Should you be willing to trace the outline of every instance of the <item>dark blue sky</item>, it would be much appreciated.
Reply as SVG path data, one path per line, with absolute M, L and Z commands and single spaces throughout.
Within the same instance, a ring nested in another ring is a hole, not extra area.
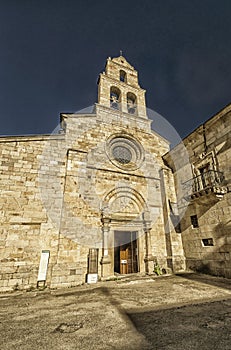
M 146 89 L 147 106 L 161 114 L 174 126 L 181 136 L 186 135 L 230 102 L 231 80 L 231 28 L 230 21 L 231 1 L 195 0 L 191 1 L 171 0 L 114 1 L 62 0 L 0 0 L 0 106 L 1 120 L 0 135 L 49 133 L 57 126 L 60 112 L 73 112 L 93 104 L 97 98 L 97 76 L 103 69 L 108 56 L 118 56 L 121 49 L 126 58 L 138 71 L 141 86 Z

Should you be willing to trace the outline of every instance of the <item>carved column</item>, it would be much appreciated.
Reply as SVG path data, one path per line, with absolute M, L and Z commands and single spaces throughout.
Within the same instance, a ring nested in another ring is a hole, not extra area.
M 102 224 L 103 244 L 102 252 L 101 265 L 101 277 L 107 277 L 111 275 L 111 259 L 109 255 L 108 256 L 108 251 L 109 247 L 108 244 L 110 228 L 110 224 L 111 220 L 108 218 L 103 217 L 103 214 L 101 220 Z
M 144 260 L 145 264 L 145 272 L 148 274 L 153 273 L 154 266 L 153 261 L 156 261 L 156 256 L 155 258 L 152 254 L 151 245 L 151 236 L 150 238 L 151 232 L 150 234 L 151 228 L 150 213 L 147 211 L 143 213 L 143 221 L 145 237 L 145 245 L 146 251 Z

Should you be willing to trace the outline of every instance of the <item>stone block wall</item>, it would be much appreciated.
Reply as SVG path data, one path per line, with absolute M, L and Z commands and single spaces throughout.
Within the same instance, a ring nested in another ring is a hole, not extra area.
M 150 211 L 150 219 L 153 223 L 151 230 L 151 245 L 152 255 L 157 256 L 162 266 L 167 267 L 166 241 L 163 217 L 163 206 L 161 194 L 160 175 L 160 169 L 164 166 L 161 156 L 168 148 L 168 142 L 150 131 L 150 123 L 144 122 L 141 128 L 134 128 L 133 120 L 118 120 L 118 113 L 97 105 L 97 115 L 86 116 L 82 115 L 62 115 L 66 122 L 66 146 L 68 150 L 67 170 L 65 183 L 64 206 L 61 227 L 62 236 L 69 237 L 78 243 L 87 245 L 92 248 L 97 247 L 102 249 L 102 234 L 101 211 L 104 199 L 110 191 L 122 187 L 131 187 L 144 198 Z M 143 146 L 145 154 L 145 160 L 139 169 L 132 172 L 117 168 L 110 159 L 106 141 L 113 135 L 132 136 Z M 182 245 L 178 235 L 175 239 L 175 246 L 179 245 L 179 252 L 174 254 L 183 256 Z M 127 224 L 118 223 L 116 227 L 115 221 L 111 228 L 111 235 L 118 226 L 125 228 Z M 141 261 L 144 261 L 144 243 L 140 252 Z M 132 224 L 130 229 L 142 231 L 144 229 Z M 84 264 L 87 256 L 83 259 L 82 272 L 86 271 Z M 111 259 L 114 260 L 113 251 L 111 251 Z M 76 255 L 76 262 L 80 259 Z M 58 261 L 65 261 L 64 257 Z M 172 186 L 169 192 L 173 193 Z
M 119 108 L 123 113 L 128 113 L 127 104 L 127 93 L 133 93 L 136 97 L 137 111 L 137 115 L 143 118 L 147 118 L 146 114 L 145 99 L 145 90 L 139 87 L 138 80 L 138 74 L 136 70 L 128 63 L 124 57 L 113 58 L 112 60 L 110 57 L 107 61 L 105 72 L 101 73 L 99 79 L 98 91 L 99 101 L 98 99 L 99 104 L 103 106 L 110 107 L 110 91 L 111 87 L 116 87 L 121 91 L 120 100 L 120 104 Z M 120 77 L 120 70 L 124 71 L 126 75 L 126 81 L 121 82 Z
M 231 205 L 231 165 L 231 105 L 229 105 L 198 128 L 187 137 L 183 141 L 188 153 L 189 163 L 178 164 L 178 168 L 173 168 L 175 179 L 180 170 L 182 173 L 182 183 L 186 184 L 181 196 L 178 196 L 178 204 L 180 211 L 185 212 L 181 219 L 182 236 L 187 268 L 220 276 L 231 277 Z M 168 164 L 172 167 L 172 160 L 177 158 L 179 151 L 179 145 L 164 157 Z M 211 176 L 211 181 L 207 175 L 201 175 L 204 168 Z M 195 219 L 195 215 L 197 220 L 196 228 L 191 221 Z M 218 180 L 214 184 L 213 182 L 215 175 Z M 175 180 L 176 187 L 180 186 Z
M 87 272 L 89 248 L 99 249 L 99 273 L 104 277 L 114 273 L 114 237 L 116 229 L 125 232 L 136 232 L 140 272 L 153 272 L 154 257 L 163 268 L 174 270 L 183 269 L 184 263 L 181 237 L 176 233 L 174 223 L 170 220 L 172 215 L 170 203 L 177 202 L 172 173 L 166 168 L 162 156 L 170 147 L 166 140 L 151 130 L 152 120 L 147 119 L 145 96 L 145 90 L 139 86 L 137 71 L 122 57 L 112 58 L 108 58 L 104 73 L 100 74 L 98 104 L 95 105 L 94 114 L 62 114 L 59 134 L 24 137 L 4 137 L 0 139 L 0 212 L 1 218 L 0 239 L 1 243 L 0 252 L 1 269 L 0 288 L 7 290 L 36 287 L 40 263 L 45 262 L 40 257 L 49 258 L 47 274 L 45 282 L 49 287 L 72 286 L 85 282 Z
M 48 282 L 50 278 L 52 265 L 56 259 L 58 236 L 58 228 L 53 225 L 49 220 L 40 190 L 41 190 L 39 172 L 43 173 L 46 170 L 40 160 L 46 156 L 43 152 L 43 147 L 45 142 L 48 137 L 44 136 L 36 137 L 12 137 L 0 139 L 0 189 L 1 193 L 0 204 L 1 216 L 0 241 L 1 239 L 0 251 L 1 271 L 0 286 L 2 290 L 36 287 L 41 251 L 47 248 L 51 253 L 48 274 Z M 46 186 L 48 194 L 52 197 L 51 185 L 48 181 L 41 186 Z M 55 137 L 53 140 L 53 148 L 49 151 L 54 152 L 57 147 L 57 141 Z M 60 211 L 59 203 L 57 203 L 57 213 Z M 48 161 L 45 166 L 49 166 Z
M 85 282 L 87 272 L 89 248 L 99 248 L 99 276 L 101 272 L 100 260 L 103 253 L 102 212 L 106 203 L 111 211 L 110 234 L 111 245 L 109 249 L 111 258 L 111 267 L 108 271 L 113 275 L 113 235 L 115 230 L 131 230 L 139 233 L 139 260 L 140 271 L 146 271 L 145 258 L 149 257 L 156 257 L 160 266 L 166 269 L 177 270 L 183 269 L 184 261 L 181 238 L 168 220 L 169 212 L 168 201 L 176 202 L 172 173 L 168 169 L 162 177 L 161 172 L 164 167 L 162 156 L 168 149 L 168 142 L 150 130 L 150 121 L 143 118 L 134 119 L 105 107 L 96 105 L 96 114 L 87 115 L 63 114 L 61 118 L 65 130 L 63 134 L 44 136 L 0 138 L 1 161 L 0 166 L 1 180 L 1 248 L 0 252 L 1 266 L 1 277 L 0 284 L 1 290 L 10 290 L 20 288 L 35 288 L 37 284 L 39 267 L 42 251 L 49 251 L 49 261 L 46 279 L 46 285 L 53 288 L 64 286 L 74 286 Z M 130 170 L 116 165 L 110 154 L 109 139 L 119 136 L 136 140 L 141 157 L 139 167 Z M 143 215 L 147 210 L 149 214 L 148 224 L 149 243 L 148 248 L 145 240 L 146 230 Z M 120 197 L 126 203 L 124 209 L 120 208 Z M 153 260 L 150 258 L 149 271 L 153 272 Z

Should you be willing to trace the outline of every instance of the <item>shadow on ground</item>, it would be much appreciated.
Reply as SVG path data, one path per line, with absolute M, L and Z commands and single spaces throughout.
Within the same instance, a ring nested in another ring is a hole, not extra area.
M 181 277 L 185 279 L 202 283 L 207 284 L 221 288 L 231 290 L 231 279 L 226 279 L 222 277 L 220 278 L 216 276 L 207 275 L 203 274 L 195 273 L 178 273 L 180 274 L 176 274 L 176 276 Z
M 139 333 L 143 335 L 150 345 L 150 349 L 162 350 L 181 350 L 190 349 L 195 350 L 202 349 L 230 350 L 231 338 L 230 332 L 231 326 L 231 299 L 219 301 L 173 308 L 165 310 L 132 313 L 127 314 Z
M 150 276 L 143 278 L 128 277 L 120 281 L 100 282 L 94 285 L 85 285 L 69 289 L 26 292 L 6 294 L 0 298 L 0 319 L 1 349 L 8 350 L 18 349 L 23 350 L 47 350 L 111 350 L 201 350 L 205 349 L 230 350 L 231 308 L 231 294 L 229 280 L 194 274 L 185 274 L 178 276 L 168 276 L 157 278 Z

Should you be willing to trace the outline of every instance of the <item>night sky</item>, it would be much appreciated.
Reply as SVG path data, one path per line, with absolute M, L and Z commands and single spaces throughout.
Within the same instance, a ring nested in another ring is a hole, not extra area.
M 126 59 L 139 71 L 139 83 L 146 91 L 147 107 L 161 114 L 177 131 L 182 138 L 218 111 L 231 102 L 230 94 L 231 90 L 231 26 L 230 22 L 231 2 L 222 0 L 152 0 L 120 1 L 100 0 L 96 1 L 80 0 L 0 0 L 0 106 L 1 120 L 0 135 L 49 134 L 58 125 L 60 112 L 74 112 L 93 104 L 97 101 L 97 79 L 100 72 L 104 70 L 105 63 L 108 56 L 117 57 L 121 49 Z

